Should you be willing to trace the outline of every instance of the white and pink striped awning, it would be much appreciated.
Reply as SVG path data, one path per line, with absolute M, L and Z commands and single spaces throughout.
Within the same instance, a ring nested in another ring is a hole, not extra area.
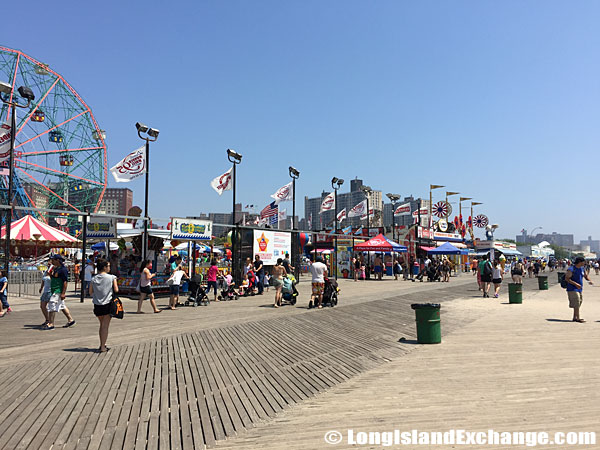
M 48 225 L 36 219 L 30 215 L 27 215 L 11 224 L 10 238 L 13 240 L 28 241 L 28 240 L 35 241 L 37 236 L 39 242 L 56 242 L 75 243 L 79 241 L 76 238 L 62 231 Z M 1 229 L 1 238 L 5 239 L 6 229 L 4 225 Z

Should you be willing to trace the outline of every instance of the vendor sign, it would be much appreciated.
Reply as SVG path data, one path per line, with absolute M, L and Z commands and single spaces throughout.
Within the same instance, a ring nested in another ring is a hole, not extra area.
M 277 259 L 281 258 L 283 259 L 286 253 L 291 254 L 291 233 L 287 232 L 268 231 L 260 230 L 253 230 L 253 256 L 259 255 L 264 265 L 276 265 Z
M 212 221 L 202 220 L 198 220 L 183 218 L 172 218 L 171 225 L 171 239 L 180 240 L 210 240 L 212 237 Z
M 99 216 L 92 216 L 88 219 L 86 237 L 90 238 L 117 239 L 116 225 L 117 219 L 115 218 Z

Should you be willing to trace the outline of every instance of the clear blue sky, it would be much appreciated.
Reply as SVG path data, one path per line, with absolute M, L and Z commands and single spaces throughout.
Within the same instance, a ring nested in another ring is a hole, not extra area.
M 520 229 L 542 226 L 544 231 L 574 232 L 578 240 L 591 234 L 600 239 L 597 176 L 600 159 L 600 60 L 599 1 L 383 1 L 262 0 L 161 2 L 155 1 L 49 2 L 34 0 L 2 25 L 0 44 L 23 51 L 51 65 L 82 95 L 108 134 L 109 166 L 140 144 L 133 125 L 139 120 L 162 131 L 151 157 L 151 215 L 165 217 L 231 210 L 231 193 L 217 196 L 208 181 L 228 168 L 225 150 L 233 147 L 245 157 L 238 173 L 239 201 L 265 206 L 271 193 L 288 181 L 287 167 L 291 164 L 300 169 L 297 209 L 302 212 L 304 195 L 315 196 L 329 187 L 332 175 L 348 180 L 357 176 L 375 188 L 404 195 L 427 196 L 429 183 L 442 184 L 486 204 L 480 210 L 501 226 L 496 236 L 513 238 Z M 143 183 L 131 183 L 136 204 L 143 206 Z

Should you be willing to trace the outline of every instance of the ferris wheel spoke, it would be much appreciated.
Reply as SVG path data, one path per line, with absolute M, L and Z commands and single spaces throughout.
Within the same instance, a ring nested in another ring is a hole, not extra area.
M 44 155 L 56 153 L 77 152 L 82 151 L 103 149 L 105 147 L 86 147 L 82 148 L 63 149 L 53 150 L 48 150 L 28 152 L 21 152 L 19 156 L 25 156 Z
M 48 95 L 54 88 L 60 79 L 61 78 L 57 78 L 54 82 L 37 103 L 34 108 L 32 108 L 16 133 L 15 136 L 18 136 L 21 132 L 24 127 L 29 121 L 29 120 L 32 116 L 38 109 L 41 104 L 46 98 Z
M 78 212 L 81 212 L 81 210 L 77 208 L 55 192 L 49 189 L 49 188 L 39 181 L 29 173 L 25 171 L 19 167 L 16 167 L 20 172 L 26 175 L 38 185 L 46 191 L 56 197 L 60 200 L 65 204 L 69 206 Z
M 15 147 L 15 149 L 19 148 L 24 145 L 34 140 L 39 138 L 44 135 L 73 120 L 74 120 L 90 111 L 88 108 L 80 113 L 47 130 L 21 143 Z
M 9 120 L 12 106 L 11 107 L 10 102 L 12 102 L 14 90 L 15 87 L 17 74 L 19 65 L 20 57 L 20 53 L 21 52 L 17 53 L 17 58 L 16 60 L 12 83 L 12 88 L 9 100 L 9 104 L 7 110 L 6 122 L 10 121 Z
M 70 173 L 64 172 L 58 170 L 43 166 L 33 163 L 20 159 L 15 159 L 15 162 L 23 163 L 24 164 L 38 168 L 40 171 L 45 172 L 47 171 L 66 176 L 93 184 L 100 186 L 103 186 L 103 183 L 102 183 L 85 178 L 74 175 Z

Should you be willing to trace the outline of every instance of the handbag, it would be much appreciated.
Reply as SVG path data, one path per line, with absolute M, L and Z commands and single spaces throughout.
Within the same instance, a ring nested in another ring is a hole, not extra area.
M 115 318 L 119 319 L 123 319 L 124 317 L 124 310 L 123 305 L 121 301 L 113 290 L 113 293 L 111 302 L 111 306 L 110 315 Z

